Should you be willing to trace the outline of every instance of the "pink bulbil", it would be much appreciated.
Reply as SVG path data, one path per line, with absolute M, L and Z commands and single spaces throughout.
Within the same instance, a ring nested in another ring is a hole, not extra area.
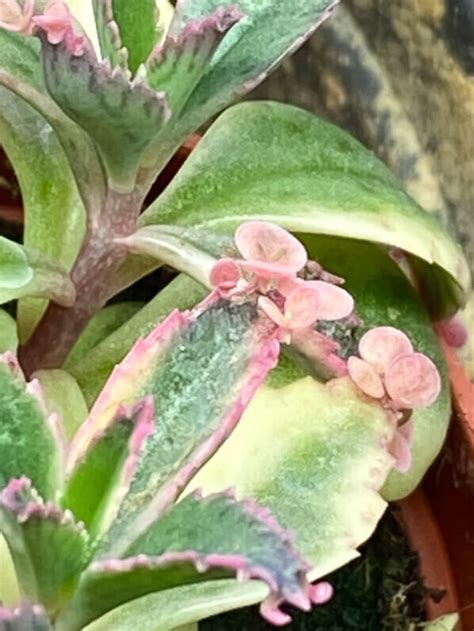
M 46 34 L 49 44 L 56 45 L 64 42 L 68 51 L 75 56 L 81 56 L 85 51 L 85 38 L 81 35 L 77 35 L 74 33 L 72 16 L 68 6 L 64 2 L 57 0 L 53 0 L 49 2 L 43 15 L 37 16 L 33 18 L 34 24 L 44 30 Z
M 0 5 L 0 27 L 10 31 L 26 34 L 32 34 L 33 24 L 34 0 L 26 0 L 22 9 L 16 0 L 1 0 Z
M 441 388 L 441 381 L 439 373 L 435 365 L 426 355 L 414 351 L 412 343 L 402 331 L 392 327 L 377 327 L 364 334 L 359 343 L 359 357 L 353 356 L 348 359 L 347 366 L 350 377 L 365 394 L 384 403 L 391 411 L 391 417 L 396 424 L 401 416 L 399 410 L 410 410 L 427 407 L 438 398 Z M 389 450 L 396 459 L 395 468 L 404 472 L 408 470 L 411 464 L 411 446 L 413 431 L 413 421 L 409 420 L 396 429 L 395 435 Z
M 217 262 L 210 274 L 211 284 L 219 289 L 224 297 L 257 294 L 259 308 L 281 329 L 282 337 L 286 342 L 292 331 L 308 329 L 321 319 L 328 320 L 336 320 L 349 316 L 354 307 L 354 301 L 348 292 L 332 283 L 319 280 L 306 281 L 297 276 L 308 262 L 305 248 L 296 238 L 279 226 L 264 222 L 256 221 L 243 223 L 236 231 L 235 242 L 239 251 L 243 258 L 238 260 L 225 258 Z

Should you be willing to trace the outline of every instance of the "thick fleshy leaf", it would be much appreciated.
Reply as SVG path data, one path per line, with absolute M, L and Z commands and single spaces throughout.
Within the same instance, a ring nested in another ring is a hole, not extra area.
M 157 27 L 159 22 L 157 8 L 155 0 L 134 0 L 134 3 L 129 0 L 104 0 L 108 2 L 112 1 L 113 15 L 118 27 L 122 44 L 128 50 L 128 66 L 132 73 L 135 73 L 139 66 L 146 61 L 157 41 L 159 37 L 160 33 Z
M 69 268 L 77 255 L 84 234 L 85 213 L 70 166 L 56 134 L 48 122 L 29 105 L 6 89 L 0 88 L 0 142 L 13 164 L 20 184 L 25 212 L 24 243 L 26 247 L 34 249 L 50 259 Z M 44 90 L 39 52 L 39 43 L 33 38 L 24 37 L 0 29 L 0 69 L 5 70 L 40 91 Z M 44 301 L 25 299 L 19 304 L 19 329 L 26 338 L 38 320 L 44 308 Z M 74 155 L 77 164 L 77 156 L 85 153 L 79 149 Z
M 133 409 L 127 410 L 119 410 L 111 426 L 105 429 L 104 434 L 95 436 L 95 440 L 83 458 L 70 473 L 65 492 L 61 501 L 61 506 L 72 511 L 76 518 L 85 524 L 91 536 L 95 538 L 107 530 L 117 513 L 121 501 L 127 492 L 135 473 L 140 455 L 146 439 L 153 429 L 153 407 L 151 401 L 145 400 Z
M 226 243 L 240 222 L 252 219 L 268 220 L 280 224 L 290 230 L 309 233 L 320 233 L 371 240 L 400 248 L 416 256 L 429 272 L 437 275 L 437 287 L 431 289 L 456 297 L 458 304 L 462 304 L 470 283 L 468 266 L 460 248 L 434 219 L 426 213 L 401 189 L 401 185 L 385 166 L 348 134 L 311 114 L 291 106 L 275 103 L 249 103 L 236 106 L 224 113 L 202 139 L 167 190 L 143 215 L 142 224 L 168 224 L 173 226 L 175 235 L 214 255 L 222 255 Z M 441 310 L 448 311 L 453 308 L 453 299 L 439 304 Z
M 454 631 L 459 621 L 459 616 L 456 612 L 452 614 L 449 614 L 430 622 L 423 626 L 424 631 Z
M 203 499 L 198 495 L 190 495 L 172 509 L 136 541 L 123 559 L 100 559 L 95 561 L 85 573 L 78 590 L 77 602 L 73 604 L 73 609 L 86 611 L 87 618 L 103 613 L 122 603 L 147 593 L 206 579 L 206 574 L 225 577 L 237 574 L 243 580 L 255 578 L 265 581 L 270 587 L 268 614 L 271 618 L 271 602 L 277 616 L 279 603 L 285 601 L 304 609 L 310 609 L 309 589 L 305 577 L 308 567 L 294 550 L 290 535 L 282 529 L 271 515 L 252 501 L 238 502 L 229 494 L 216 494 Z M 261 611 L 268 611 L 265 605 Z
M 102 58 L 108 60 L 112 68 L 119 67 L 126 70 L 128 66 L 128 52 L 123 48 L 121 36 L 118 26 L 113 14 L 112 5 L 112 0 L 92 0 L 92 4 L 96 31 L 97 31 L 98 41 Z
M 177 35 L 169 35 L 163 44 L 157 47 L 147 63 L 147 81 L 153 89 L 165 92 L 174 116 L 178 115 L 196 86 L 208 69 L 215 52 L 228 30 L 242 17 L 242 13 L 234 5 L 225 9 L 221 4 L 211 16 L 191 22 Z
M 56 613 L 62 602 L 72 594 L 79 574 L 87 563 L 89 552 L 88 536 L 83 526 L 74 521 L 72 514 L 63 512 L 56 506 L 49 502 L 45 504 L 36 492 L 27 478 L 12 479 L 0 495 L 0 527 L 9 545 L 16 570 L 22 596 L 33 602 L 41 602 L 50 613 Z
M 66 369 L 71 366 L 77 365 L 80 361 L 84 361 L 88 362 L 90 352 L 105 339 L 134 316 L 144 305 L 140 302 L 133 301 L 114 304 L 107 306 L 96 314 L 89 323 L 69 354 L 64 365 Z
M 192 476 L 231 433 L 255 391 L 278 360 L 279 345 L 276 339 L 276 328 L 265 318 L 260 317 L 253 303 L 238 305 L 220 299 L 214 294 L 190 313 L 174 312 L 146 338 L 138 341 L 123 362 L 116 368 L 94 406 L 88 420 L 75 438 L 70 451 L 70 469 L 81 458 L 96 434 L 102 432 L 111 422 L 120 404 L 134 404 L 146 396 L 152 395 L 156 418 L 155 432 L 148 438 L 129 492 L 121 505 L 119 514 L 102 544 L 102 550 L 118 557 L 158 515 L 168 509 Z
M 387 505 L 378 494 L 394 462 L 386 450 L 392 431 L 383 411 L 376 405 L 360 397 L 348 378 L 337 379 L 323 386 L 308 377 L 278 389 L 266 387 L 261 388 L 233 434 L 195 478 L 190 488 L 203 488 L 207 493 L 229 485 L 235 486 L 240 497 L 251 495 L 271 509 L 281 523 L 295 533 L 295 546 L 314 567 L 312 578 L 320 577 L 358 556 L 356 548 L 371 535 Z
M 112 71 L 108 62 L 98 62 L 93 51 L 87 50 L 82 56 L 74 56 L 68 50 L 65 44 L 51 45 L 43 34 L 42 39 L 45 79 L 48 90 L 54 99 L 67 115 L 71 118 L 93 138 L 96 146 L 102 157 L 112 184 L 119 191 L 129 191 L 133 188 L 140 160 L 145 150 L 160 130 L 169 117 L 170 113 L 164 96 L 151 90 L 140 80 L 130 83 L 125 72 L 120 67 Z M 77 99 L 77 94 L 81 94 L 81 98 Z
M 329 15 L 338 0 L 284 0 L 276 3 L 272 0 L 236 0 L 228 3 L 237 6 L 245 17 L 231 31 L 223 41 L 209 69 L 194 91 L 181 115 L 178 127 L 189 132 L 196 129 L 208 119 L 234 100 L 253 89 L 275 68 L 289 55 L 300 47 L 304 42 Z M 177 6 L 174 19 L 170 28 L 171 36 L 179 35 L 191 21 L 209 18 L 219 8 L 223 6 L 222 0 L 206 0 L 200 3 L 193 0 L 182 0 Z
M 175 308 L 182 310 L 189 309 L 195 306 L 206 295 L 206 289 L 186 276 L 181 275 L 173 281 L 135 315 L 109 335 L 101 340 L 85 357 L 73 362 L 68 360 L 67 365 L 68 369 L 77 380 L 83 392 L 89 407 L 93 404 L 116 364 L 123 360 L 126 355 L 139 338 L 149 334 Z
M 52 627 L 48 618 L 42 606 L 38 605 L 32 605 L 24 604 L 12 609 L 3 608 L 0 604 L 0 631 L 52 631 Z
M 58 416 L 66 439 L 71 440 L 74 435 L 86 418 L 88 413 L 88 409 L 81 391 L 77 383 L 73 377 L 65 371 L 60 369 L 38 370 L 33 376 L 39 382 L 47 408 Z
M 15 357 L 8 353 L 0 357 L 0 488 L 4 487 L 11 478 L 27 475 L 44 498 L 52 498 L 61 484 L 62 468 L 62 444 L 57 419 L 49 414 L 45 407 L 40 386 L 36 380 L 26 384 Z
M 17 326 L 16 322 L 12 316 L 4 310 L 0 309 L 0 355 L 8 351 L 15 352 L 18 345 L 18 339 Z
M 207 581 L 183 586 L 150 594 L 127 603 L 114 609 L 86 627 L 83 631 L 129 631 L 132 627 L 144 631 L 168 631 L 182 625 L 187 624 L 227 611 L 255 604 L 262 601 L 268 596 L 269 590 L 265 584 L 258 581 L 241 582 L 231 579 L 223 579 L 218 581 Z
M 29 263 L 28 258 L 23 248 L 19 244 L 0 236 L 0 288 L 13 289 L 17 289 L 26 285 L 33 278 L 33 271 Z
M 69 307 L 75 302 L 76 290 L 67 271 L 64 267 L 38 254 L 25 251 L 22 246 L 15 244 L 18 253 L 26 259 L 29 281 L 15 287 L 13 281 L 9 287 L 7 279 L 4 284 L 0 283 L 0 304 L 8 302 L 26 296 L 43 297 L 51 300 L 63 306 Z M 24 325 L 24 319 L 20 316 L 21 321 Z
M 357 354 L 357 341 L 370 328 L 382 326 L 391 326 L 401 330 L 407 335 L 416 350 L 428 356 L 438 368 L 442 379 L 442 391 L 435 403 L 426 408 L 415 410 L 413 414 L 414 432 L 412 448 L 412 465 L 407 473 L 392 472 L 382 494 L 389 500 L 399 499 L 411 493 L 418 484 L 442 447 L 449 423 L 451 408 L 447 370 L 443 356 L 426 311 L 403 273 L 396 264 L 383 250 L 372 244 L 331 237 L 314 236 L 302 238 L 311 257 L 316 258 L 325 268 L 345 278 L 345 287 L 355 298 L 357 312 L 364 324 L 355 332 L 349 333 L 344 326 L 326 326 L 324 331 L 342 344 L 344 354 Z

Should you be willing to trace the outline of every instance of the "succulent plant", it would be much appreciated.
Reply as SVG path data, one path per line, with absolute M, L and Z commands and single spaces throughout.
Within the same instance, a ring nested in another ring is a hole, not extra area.
M 291 620 L 284 603 L 306 610 L 332 596 L 324 575 L 358 555 L 357 548 L 373 531 L 389 499 L 403 497 L 417 485 L 444 442 L 450 410 L 446 370 L 430 319 L 447 319 L 462 305 L 470 280 L 463 253 L 439 224 L 418 207 L 381 163 L 347 134 L 301 110 L 278 103 L 246 103 L 231 107 L 212 124 L 168 187 L 149 204 L 150 189 L 184 139 L 230 103 L 251 90 L 327 18 L 336 3 L 331 0 L 236 0 L 179 0 L 169 25 L 159 17 L 155 0 L 92 0 L 95 34 L 77 22 L 68 4 L 60 1 L 0 0 L 0 140 L 17 173 L 26 214 L 23 244 L 0 237 L 0 299 L 11 311 L 0 312 L 0 532 L 0 600 L 0 630 L 150 628 L 167 631 L 219 612 L 260 601 L 263 616 L 279 626 Z M 122 290 L 165 263 L 181 273 L 146 304 L 109 302 Z

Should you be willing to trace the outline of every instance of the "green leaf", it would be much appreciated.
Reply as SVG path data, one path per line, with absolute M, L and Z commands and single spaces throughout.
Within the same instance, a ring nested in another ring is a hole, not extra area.
M 44 405 L 41 390 L 37 381 L 26 384 L 17 362 L 13 355 L 7 353 L 0 358 L 0 489 L 6 485 L 11 478 L 16 478 L 27 475 L 44 498 L 52 498 L 61 484 L 62 446 L 56 418 L 50 416 Z
M 61 501 L 61 506 L 72 511 L 76 518 L 85 524 L 92 538 L 96 538 L 106 531 L 115 517 L 121 500 L 129 488 L 145 440 L 153 428 L 153 409 L 150 403 L 145 401 L 134 409 L 128 410 L 119 410 L 111 426 L 105 429 L 103 434 L 96 436 L 95 441 L 83 458 L 69 474 L 66 489 Z
M 7 607 L 13 606 L 20 601 L 20 595 L 15 570 L 9 549 L 3 536 L 0 532 L 0 566 L 1 570 L 0 579 L 0 603 L 3 603 Z
M 0 237 L 0 287 L 8 289 L 17 289 L 26 285 L 33 278 L 33 271 L 29 263 L 28 258 L 24 250 L 20 245 L 1 236 Z
M 384 165 L 348 134 L 311 114 L 288 105 L 261 102 L 238 105 L 225 112 L 205 135 L 170 185 L 142 217 L 142 225 L 156 224 L 172 225 L 175 236 L 189 241 L 192 245 L 215 255 L 221 253 L 237 225 L 245 220 L 254 219 L 273 221 L 293 231 L 328 234 L 354 238 L 362 238 L 400 248 L 418 257 L 430 273 L 436 265 L 440 285 L 449 287 L 448 294 L 455 295 L 460 305 L 470 285 L 469 270 L 461 250 L 431 215 L 425 212 L 402 190 L 399 182 Z M 449 311 L 452 301 L 446 305 L 439 305 Z
M 152 51 L 157 41 L 160 34 L 158 27 L 158 14 L 155 0 L 135 0 L 131 3 L 130 0 L 112 0 L 113 16 L 118 26 L 121 40 L 123 45 L 128 51 L 128 66 L 132 73 L 135 73 L 141 64 L 145 62 Z M 105 2 L 110 2 L 110 0 L 105 0 Z
M 177 35 L 171 35 L 166 38 L 164 43 L 156 50 L 147 62 L 147 81 L 154 90 L 165 92 L 174 117 L 178 116 L 191 94 L 210 66 L 213 57 L 219 45 L 227 33 L 243 15 L 233 6 L 227 9 L 220 6 L 210 17 L 191 23 Z
M 60 420 L 66 439 L 71 440 L 88 415 L 88 409 L 81 391 L 75 379 L 65 371 L 60 369 L 38 370 L 33 376 L 39 382 L 48 410 L 57 414 Z
M 7 631 L 53 631 L 46 614 L 41 606 L 37 605 L 32 606 L 27 604 L 23 604 L 10 610 L 5 608 L 0 605 L 0 619 L 1 629 Z
M 90 353 L 95 347 L 99 345 L 114 332 L 131 319 L 144 305 L 139 302 L 123 302 L 108 306 L 98 312 L 90 322 L 76 343 L 68 356 L 64 366 L 67 370 L 70 366 L 74 366 L 82 361 L 89 364 Z M 115 360 L 114 364 L 119 362 Z
M 88 558 L 88 537 L 83 525 L 75 523 L 71 514 L 63 513 L 52 503 L 45 504 L 31 486 L 31 482 L 26 478 L 11 481 L 0 495 L 0 528 L 8 543 L 15 566 L 22 595 L 33 602 L 41 602 L 51 614 L 56 613 L 64 600 L 71 596 L 80 572 L 84 567 Z
M 15 352 L 18 345 L 18 338 L 16 321 L 4 310 L 0 309 L 0 354 L 4 353 L 8 351 Z
M 242 579 L 258 578 L 270 585 L 271 593 L 268 599 L 275 610 L 280 603 L 285 601 L 299 607 L 310 607 L 305 576 L 307 567 L 293 548 L 290 537 L 264 509 L 257 507 L 253 501 L 237 502 L 229 494 L 217 494 L 204 498 L 190 495 L 173 508 L 157 522 L 127 552 L 127 557 L 120 559 L 107 558 L 94 561 L 84 574 L 78 589 L 77 599 L 71 609 L 82 613 L 80 620 L 82 624 L 124 602 L 152 592 L 220 576 L 224 578 L 238 573 Z
M 201 285 L 182 275 L 175 279 L 133 317 L 104 339 L 82 359 L 75 362 L 67 361 L 68 369 L 78 382 L 89 406 L 93 404 L 116 364 L 122 361 L 133 345 L 139 338 L 148 334 L 175 308 L 185 310 L 194 307 L 205 295 L 206 291 Z
M 0 86 L 0 141 L 13 165 L 20 184 L 25 212 L 24 245 L 38 252 L 69 269 L 78 253 L 85 229 L 85 213 L 68 161 L 54 131 L 48 122 L 29 105 L 9 91 Z M 44 90 L 39 52 L 39 44 L 34 38 L 21 36 L 0 29 L 0 70 L 5 70 L 40 91 Z M 20 301 L 18 320 L 20 332 L 23 339 L 27 337 L 39 319 L 45 307 L 44 301 L 27 299 Z M 76 162 L 83 151 L 75 153 Z
M 51 45 L 42 32 L 43 59 L 46 85 L 50 94 L 63 111 L 94 139 L 94 143 L 104 162 L 112 187 L 119 192 L 130 192 L 134 188 L 139 165 L 145 151 L 168 119 L 170 114 L 165 98 L 148 88 L 142 80 L 129 81 L 126 73 L 120 67 L 112 71 L 107 62 L 98 62 L 91 50 L 80 56 L 73 56 L 64 44 Z
M 238 582 L 232 579 L 225 579 L 217 581 L 208 581 L 183 586 L 150 594 L 127 603 L 114 609 L 86 627 L 83 631 L 128 631 L 133 628 L 143 631 L 164 631 L 227 611 L 251 605 L 262 601 L 268 594 L 268 588 L 264 584 L 257 581 L 245 582 Z
M 126 71 L 128 67 L 128 51 L 123 48 L 120 33 L 112 11 L 112 0 L 92 0 L 95 28 L 97 33 L 98 41 L 102 58 L 108 60 L 113 68 L 120 67 Z
M 459 620 L 459 616 L 457 613 L 453 613 L 441 617 L 422 626 L 425 631 L 454 631 Z
M 371 535 L 387 506 L 378 493 L 393 463 L 384 446 L 391 437 L 390 425 L 379 407 L 361 399 L 347 377 L 322 385 L 308 377 L 278 389 L 261 387 L 233 434 L 197 475 L 189 488 L 201 488 L 208 493 L 227 486 L 235 486 L 239 497 L 253 496 L 262 504 L 269 507 L 281 523 L 295 533 L 295 546 L 315 568 L 312 579 L 321 577 L 359 555 L 355 549 Z
M 229 32 L 219 49 L 208 71 L 194 91 L 180 117 L 178 127 L 189 132 L 196 129 L 208 119 L 233 101 L 254 88 L 289 55 L 300 47 L 304 42 L 329 15 L 332 8 L 337 4 L 337 0 L 283 0 L 276 3 L 272 0 L 237 0 L 233 4 L 241 10 L 245 17 Z M 174 20 L 170 26 L 171 35 L 177 35 L 192 21 L 211 17 L 214 12 L 223 5 L 222 0 L 206 0 L 200 3 L 193 0 L 184 0 L 177 5 Z
M 405 276 L 396 264 L 382 249 L 368 243 L 322 236 L 302 238 L 311 257 L 316 258 L 328 270 L 346 279 L 345 287 L 354 296 L 358 313 L 364 321 L 357 333 L 358 338 L 368 329 L 380 325 L 390 325 L 402 330 L 410 337 L 416 349 L 430 357 L 439 369 L 442 379 L 442 391 L 436 402 L 427 408 L 413 412 L 414 432 L 412 450 L 412 465 L 408 473 L 392 472 L 383 490 L 383 496 L 392 501 L 406 496 L 414 490 L 440 451 L 445 439 L 451 414 L 451 406 L 448 376 L 445 360 L 425 309 Z
M 171 505 L 182 488 L 233 429 L 256 389 L 276 362 L 278 349 L 273 326 L 268 327 L 268 320 L 259 318 L 255 304 L 234 305 L 213 295 L 191 312 L 183 314 L 175 311 L 146 338 L 139 340 L 121 364 L 116 368 L 96 402 L 87 421 L 75 437 L 69 456 L 71 469 L 82 456 L 97 433 L 101 433 L 112 421 L 120 404 L 133 405 L 148 396 L 152 397 L 156 415 L 156 428 L 146 443 L 130 489 L 120 507 L 119 513 L 101 545 L 101 550 L 118 557 L 148 524 Z

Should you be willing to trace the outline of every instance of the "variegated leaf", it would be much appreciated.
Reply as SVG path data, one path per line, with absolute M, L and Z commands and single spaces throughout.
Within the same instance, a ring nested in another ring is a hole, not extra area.
M 307 566 L 294 551 L 290 535 L 282 529 L 268 511 L 255 505 L 254 501 L 238 502 L 229 494 L 218 494 L 205 498 L 195 495 L 187 497 L 153 525 L 129 548 L 121 559 L 97 559 L 84 574 L 78 589 L 77 597 L 62 619 L 62 625 L 74 629 L 126 601 L 154 591 L 158 591 L 215 577 L 238 575 L 241 579 L 261 579 L 269 585 L 271 593 L 261 611 L 270 618 L 279 615 L 279 604 L 287 602 L 305 610 L 310 609 L 309 587 L 306 581 Z
M 26 383 L 15 357 L 10 352 L 0 357 L 0 488 L 5 487 L 10 479 L 26 475 L 32 480 L 35 487 L 42 496 L 48 499 L 52 498 L 62 483 L 63 445 L 57 418 L 47 411 L 39 384 L 36 380 Z
M 13 479 L 0 494 L 0 530 L 7 540 L 13 559 L 22 595 L 33 602 L 41 602 L 51 614 L 56 613 L 64 601 L 72 595 L 79 575 L 87 563 L 89 555 L 89 542 L 87 533 L 82 524 L 77 524 L 69 512 L 64 513 L 56 506 L 49 502 L 45 503 L 32 487 L 30 480 L 23 478 Z
M 152 396 L 156 419 L 154 432 L 147 440 L 130 489 L 100 551 L 119 556 L 144 529 L 172 505 L 177 496 L 196 472 L 233 430 L 250 399 L 269 371 L 276 363 L 279 349 L 274 326 L 265 318 L 261 318 L 254 303 L 234 304 L 212 296 L 190 313 L 174 312 L 146 338 L 138 341 L 125 359 L 115 370 L 93 408 L 89 419 L 77 435 L 71 447 L 69 469 L 73 468 L 87 450 L 96 435 L 110 425 L 120 405 L 136 403 L 146 396 Z

